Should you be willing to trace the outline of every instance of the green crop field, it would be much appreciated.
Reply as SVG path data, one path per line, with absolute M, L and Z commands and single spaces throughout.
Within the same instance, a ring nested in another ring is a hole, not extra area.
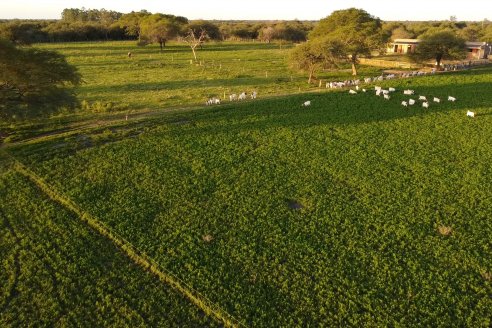
M 133 49 L 133 59 L 126 58 L 127 43 L 115 43 L 114 48 L 104 43 L 91 47 L 85 44 L 57 45 L 81 71 L 88 83 L 80 87 L 80 97 L 89 101 L 119 102 L 137 110 L 159 111 L 159 115 L 137 116 L 103 125 L 88 125 L 70 133 L 50 135 L 9 145 L 0 153 L 1 183 L 2 245 L 3 277 L 0 318 L 5 325 L 28 323 L 28 312 L 36 307 L 39 296 L 47 299 L 33 320 L 55 325 L 93 320 L 94 324 L 203 326 L 224 323 L 255 327 L 336 326 L 455 326 L 488 327 L 492 324 L 492 68 L 488 67 L 465 71 L 381 82 L 381 86 L 397 88 L 388 101 L 369 92 L 350 96 L 347 91 L 298 93 L 305 77 L 295 75 L 291 83 L 284 50 L 275 46 L 250 44 L 231 46 L 215 58 L 211 49 L 200 52 L 206 66 L 190 66 L 185 46 L 171 45 L 162 55 L 148 49 Z M 165 106 L 195 105 L 213 94 L 258 90 L 259 100 L 164 111 Z M 431 102 L 429 110 L 417 105 L 406 108 L 400 105 L 406 88 L 414 89 L 417 95 L 441 98 L 441 103 Z M 184 283 L 181 289 L 161 279 L 160 271 Z M 255 65 L 232 63 L 235 57 L 259 62 Z M 145 269 L 140 260 L 149 258 L 157 269 Z M 223 82 L 216 71 L 218 58 L 222 61 Z M 475 118 L 466 117 L 467 109 L 476 112 Z M 448 94 L 457 97 L 456 103 L 447 101 Z M 28 174 L 16 160 L 33 171 Z M 263 77 L 269 66 L 272 77 Z M 374 69 L 366 68 L 366 74 L 374 75 Z M 282 92 L 284 97 L 266 97 Z M 310 99 L 310 107 L 300 105 Z

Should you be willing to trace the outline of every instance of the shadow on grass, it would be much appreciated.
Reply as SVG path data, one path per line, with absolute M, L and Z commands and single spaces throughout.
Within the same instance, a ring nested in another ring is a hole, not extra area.
M 171 124 L 174 130 L 179 133 L 196 135 L 201 133 L 210 134 L 224 133 L 235 134 L 247 131 L 258 131 L 275 128 L 300 128 L 321 125 L 339 126 L 408 119 L 413 117 L 422 118 L 427 115 L 458 110 L 462 110 L 464 118 L 467 110 L 477 111 L 477 118 L 492 115 L 487 109 L 491 109 L 490 83 L 488 79 L 490 68 L 486 68 L 452 73 L 449 80 L 436 79 L 436 83 L 445 83 L 440 85 L 432 85 L 433 81 L 425 81 L 431 77 L 388 81 L 384 83 L 394 85 L 399 91 L 392 93 L 390 101 L 374 95 L 372 86 L 365 86 L 369 92 L 349 95 L 348 90 L 329 92 L 301 94 L 242 102 L 225 102 L 221 105 L 169 112 L 150 118 L 146 122 L 153 126 Z M 82 86 L 83 91 L 89 92 L 123 94 L 133 92 L 143 92 L 165 90 L 191 90 L 195 87 L 208 88 L 220 87 L 229 89 L 241 86 L 242 90 L 235 90 L 235 92 L 248 91 L 248 86 L 258 86 L 272 82 L 265 78 L 248 78 L 218 79 L 214 80 L 186 80 L 118 85 L 114 86 Z M 418 99 L 418 95 L 425 95 L 430 100 L 434 97 L 440 97 L 441 103 L 430 102 L 430 109 L 423 109 L 419 100 L 415 106 L 403 107 L 400 102 L 411 98 Z M 35 148 L 43 148 L 48 151 L 51 145 L 58 143 L 64 138 L 60 136 L 52 141 L 40 140 Z M 122 140 L 133 133 L 120 133 L 112 135 L 105 143 Z M 416 92 L 414 96 L 402 95 L 402 89 L 408 87 L 415 87 Z M 311 100 L 312 104 L 309 108 L 299 106 L 307 100 Z M 121 131 L 134 129 L 130 123 L 121 127 Z M 449 94 L 459 99 L 455 102 L 446 101 Z M 187 124 L 172 124 L 176 122 L 187 122 Z M 78 146 L 70 148 L 76 151 Z
M 181 80 L 157 82 L 133 83 L 129 83 L 117 85 L 99 86 L 94 86 L 84 85 L 78 88 L 84 92 L 111 93 L 139 92 L 143 92 L 165 90 L 183 90 L 183 92 L 188 92 L 185 90 L 190 90 L 197 87 L 213 87 L 229 89 L 232 87 L 243 86 L 257 86 L 271 83 L 272 79 L 260 78 L 253 78 L 248 76 L 243 78 L 239 77 L 238 78 L 209 80 L 205 79 Z

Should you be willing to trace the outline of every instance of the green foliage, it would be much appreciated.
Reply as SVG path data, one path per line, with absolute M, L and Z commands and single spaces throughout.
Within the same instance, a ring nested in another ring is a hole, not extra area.
M 8 40 L 16 44 L 23 45 L 28 45 L 37 42 L 41 42 L 47 39 L 46 33 L 42 29 L 43 24 L 37 23 L 24 22 L 15 20 L 0 25 L 0 40 L 3 39 Z
M 2 260 L 0 274 L 0 323 L 1 327 L 30 326 L 82 326 L 103 327 L 112 326 L 125 327 L 129 326 L 192 327 L 215 325 L 181 295 L 132 262 L 111 242 L 93 231 L 72 213 L 47 197 L 34 185 L 20 174 L 10 171 L 1 171 L 0 184 L 0 256 Z
M 39 114 L 54 112 L 63 107 L 73 108 L 77 102 L 69 87 L 80 84 L 81 78 L 76 68 L 68 64 L 64 56 L 56 52 L 32 48 L 17 48 L 9 42 L 0 40 L 0 114 L 3 118 L 14 116 L 19 117 L 41 115 Z
M 228 312 L 252 327 L 292 326 L 490 326 L 492 318 L 491 241 L 492 154 L 491 68 L 380 82 L 381 86 L 398 88 L 389 102 L 367 92 L 352 96 L 345 92 L 308 93 L 183 111 L 169 111 L 154 119 L 134 138 L 119 138 L 101 129 L 93 134 L 110 142 L 82 147 L 82 134 L 69 140 L 53 138 L 8 148 L 20 159 L 85 210 L 152 257 L 158 264 L 194 287 Z M 408 87 L 427 97 L 454 95 L 458 101 L 431 105 L 429 111 L 418 107 L 403 108 L 399 103 L 408 98 L 400 92 Z M 4 204 L 20 202 L 19 209 L 30 201 L 13 198 L 20 194 L 29 199 L 40 194 L 23 192 L 12 194 Z M 475 119 L 466 118 L 467 109 L 477 112 Z M 312 101 L 310 108 L 301 108 L 300 104 L 308 99 Z M 451 227 L 451 233 L 441 234 L 442 226 Z
M 436 66 L 439 68 L 442 60 L 450 60 L 466 58 L 466 48 L 465 41 L 459 37 L 452 31 L 440 31 L 436 32 L 432 31 L 425 34 L 420 38 L 420 42 L 414 53 L 409 56 L 416 61 L 424 61 L 432 59 L 436 61 Z
M 306 41 L 307 32 L 304 26 L 299 22 L 295 21 L 291 23 L 279 23 L 274 25 L 270 25 L 263 28 L 259 31 L 258 39 L 263 41 L 270 42 L 273 40 L 281 40 L 293 42 L 297 42 Z
M 350 9 L 334 11 L 331 15 L 321 20 L 309 35 L 310 40 L 325 38 L 335 41 L 342 46 L 340 49 L 344 55 L 344 60 L 352 62 L 353 75 L 357 74 L 356 65 L 358 56 L 371 56 L 372 51 L 382 49 L 385 44 L 385 34 L 383 33 L 381 20 L 372 16 L 361 9 L 350 8 Z
M 159 43 L 161 52 L 166 42 L 176 37 L 183 29 L 188 22 L 187 18 L 172 15 L 156 14 L 155 14 L 144 17 L 140 23 L 141 35 L 141 40 L 150 43 Z
M 142 20 L 146 17 L 151 15 L 151 13 L 145 10 L 141 10 L 143 11 L 137 12 L 132 11 L 131 13 L 122 15 L 118 21 L 117 25 L 125 29 L 127 35 L 136 37 L 140 40 L 140 29 L 141 31 L 140 25 Z
M 316 72 L 323 68 L 333 67 L 336 64 L 341 62 L 344 57 L 344 52 L 343 45 L 338 40 L 330 39 L 325 37 L 323 38 L 319 38 L 309 42 L 301 44 L 292 49 L 289 59 L 292 65 L 297 69 L 307 71 L 309 74 L 308 83 L 310 83 L 315 76 Z
M 219 27 L 215 24 L 214 23 L 202 20 L 197 20 L 199 21 L 194 21 L 189 24 L 185 29 L 194 31 L 195 37 L 195 38 L 199 38 L 200 34 L 199 36 L 200 31 L 205 31 L 207 35 L 210 40 L 222 40 L 222 36 L 220 32 Z

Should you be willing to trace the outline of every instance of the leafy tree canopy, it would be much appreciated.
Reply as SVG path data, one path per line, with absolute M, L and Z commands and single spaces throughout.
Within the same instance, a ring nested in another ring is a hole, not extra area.
M 81 76 L 72 65 L 68 64 L 64 56 L 56 52 L 30 48 L 20 48 L 5 40 L 0 40 L 0 116 L 7 118 L 18 118 L 35 116 L 55 112 L 63 108 L 73 108 L 78 104 L 70 86 L 78 85 L 81 81 Z
M 42 31 L 42 25 L 38 23 L 33 23 L 14 20 L 10 22 L 4 24 L 0 24 L 0 38 L 5 39 L 17 44 L 22 45 L 28 45 L 32 43 L 43 41 L 46 39 L 46 33 Z
M 140 40 L 140 25 L 142 20 L 146 17 L 151 15 L 151 13 L 145 10 L 138 12 L 133 12 L 126 14 L 122 15 L 116 24 L 122 28 L 124 28 L 127 35 L 136 37 Z
M 209 39 L 214 40 L 221 40 L 222 36 L 218 26 L 211 22 L 210 22 L 203 20 L 197 20 L 199 21 L 194 21 L 189 24 L 187 28 L 188 30 L 192 30 L 194 34 L 195 38 L 199 38 L 200 36 L 201 31 L 205 31 Z
M 343 46 L 343 44 L 338 40 L 327 37 L 320 38 L 306 42 L 295 47 L 290 53 L 289 60 L 292 66 L 297 69 L 308 72 L 308 83 L 311 83 L 317 71 L 318 71 L 322 68 L 331 68 L 337 65 L 338 62 L 345 56 Z
M 421 62 L 429 60 L 435 60 L 436 66 L 440 67 L 442 60 L 447 60 L 462 59 L 466 57 L 466 47 L 465 40 L 459 37 L 452 31 L 448 30 L 433 32 L 435 31 L 431 31 L 421 36 L 419 45 L 414 53 L 409 56 L 416 61 Z
M 140 25 L 141 31 L 141 39 L 149 44 L 154 42 L 159 43 L 161 52 L 167 41 L 176 37 L 181 32 L 188 23 L 187 18 L 179 16 L 160 14 L 154 14 L 146 17 L 142 20 Z
M 344 59 L 352 63 L 353 75 L 357 74 L 356 68 L 357 58 L 360 56 L 370 56 L 372 51 L 377 50 L 381 50 L 385 44 L 385 34 L 383 33 L 381 20 L 372 16 L 362 9 L 350 8 L 350 9 L 334 11 L 331 15 L 321 20 L 309 35 L 309 39 L 328 38 L 332 40 L 338 40 L 343 47 Z

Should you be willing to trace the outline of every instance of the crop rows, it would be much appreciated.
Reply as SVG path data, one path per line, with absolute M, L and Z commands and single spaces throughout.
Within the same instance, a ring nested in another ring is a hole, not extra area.
M 204 314 L 184 298 L 143 270 L 132 263 L 109 242 L 84 225 L 70 212 L 50 200 L 30 181 L 18 173 L 9 170 L 0 177 L 1 255 L 2 260 L 0 300 L 0 325 L 5 326 L 51 326 L 55 325 L 70 326 L 194 326 L 215 325 Z

